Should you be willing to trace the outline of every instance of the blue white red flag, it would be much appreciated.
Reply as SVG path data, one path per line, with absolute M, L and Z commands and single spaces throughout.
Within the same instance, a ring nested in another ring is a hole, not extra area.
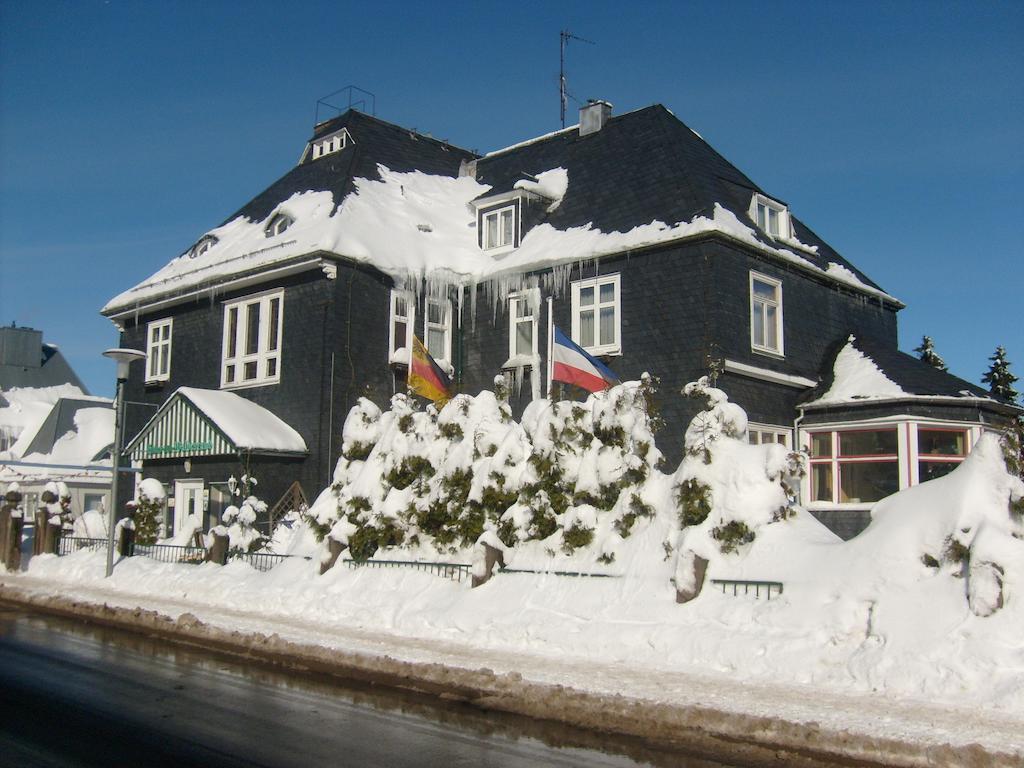
M 552 351 L 552 381 L 558 381 L 575 385 L 592 392 L 597 392 L 608 388 L 619 381 L 609 368 L 586 352 L 567 337 L 559 328 L 555 327 Z

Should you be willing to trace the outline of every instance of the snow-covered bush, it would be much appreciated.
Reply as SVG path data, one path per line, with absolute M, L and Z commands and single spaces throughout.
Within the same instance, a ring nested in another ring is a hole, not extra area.
M 156 544 L 162 519 L 166 493 L 162 484 L 154 478 L 146 478 L 139 485 L 133 509 L 133 516 L 136 534 L 136 542 L 145 545 Z
M 262 548 L 267 540 L 256 528 L 255 524 L 259 515 L 266 515 L 268 504 L 254 496 L 248 496 L 240 506 L 227 506 L 222 515 L 222 524 L 214 528 L 211 532 L 228 536 L 229 540 L 229 556 L 254 552 Z

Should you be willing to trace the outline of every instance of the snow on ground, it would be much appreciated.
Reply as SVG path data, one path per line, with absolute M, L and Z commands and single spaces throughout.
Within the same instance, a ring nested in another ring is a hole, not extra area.
M 908 489 L 877 504 L 868 530 L 848 543 L 840 541 L 787 498 L 786 484 L 800 468 L 779 446 L 751 446 L 744 443 L 746 415 L 704 380 L 686 389 L 708 405 L 687 431 L 687 456 L 673 476 L 649 469 L 624 485 L 623 496 L 636 490 L 659 508 L 632 521 L 629 537 L 610 538 L 611 521 L 626 511 L 619 501 L 603 510 L 581 501 L 558 515 L 545 540 L 516 522 L 515 504 L 498 519 L 516 524 L 504 529 L 485 515 L 482 539 L 508 548 L 513 564 L 614 573 L 612 578 L 569 577 L 548 573 L 499 573 L 477 589 L 430 573 L 404 569 L 351 568 L 343 562 L 320 576 L 322 545 L 307 524 L 321 525 L 315 514 L 291 517 L 274 535 L 275 551 L 302 555 L 261 574 L 239 560 L 224 566 L 163 564 L 139 556 L 119 562 L 111 579 L 104 579 L 104 552 L 35 557 L 26 575 L 6 575 L 4 580 L 32 590 L 177 614 L 189 612 L 217 626 L 404 659 L 519 673 L 531 680 L 679 705 L 699 704 L 921 742 L 981 745 L 1024 752 L 1024 531 L 1008 504 L 1024 497 L 1024 482 L 1008 473 L 998 439 L 986 435 L 960 467 L 945 477 Z M 614 441 L 647 435 L 647 422 L 635 417 L 643 398 L 621 398 L 637 383 L 628 383 L 599 398 L 528 414 L 522 426 L 506 420 L 492 392 L 454 402 L 439 414 L 410 411 L 402 398 L 385 415 L 364 405 L 354 408 L 345 432 L 346 448 L 363 458 L 340 461 L 334 484 L 313 507 L 352 497 L 346 487 L 376 483 L 399 443 L 406 457 L 431 454 L 445 478 L 461 467 L 502 468 L 507 481 L 529 489 L 533 479 L 521 465 L 557 445 L 577 491 L 621 475 Z M 423 539 L 378 551 L 385 560 L 422 556 L 463 559 L 471 552 L 456 542 L 454 556 L 427 536 L 405 509 L 414 497 L 410 486 L 373 500 L 369 517 L 352 516 L 346 537 L 392 513 L 395 526 Z M 675 602 L 686 572 L 698 556 L 708 560 L 707 579 L 783 581 L 784 593 L 769 600 L 705 584 L 694 600 Z M 672 498 L 686 482 L 695 493 L 688 524 L 679 529 Z M 577 523 L 597 530 L 592 540 L 567 549 L 563 538 Z M 448 443 L 417 448 L 417 436 L 436 429 Z M 606 564 L 609 540 L 619 556 Z M 700 504 L 702 485 L 710 505 Z M 419 490 L 429 500 L 429 482 Z

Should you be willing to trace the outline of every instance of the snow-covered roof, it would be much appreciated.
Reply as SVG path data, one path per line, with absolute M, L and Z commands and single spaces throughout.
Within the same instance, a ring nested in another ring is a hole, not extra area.
M 401 283 L 420 276 L 470 284 L 715 232 L 824 278 L 892 303 L 897 303 L 793 217 L 794 235 L 787 239 L 773 239 L 757 229 L 749 215 L 750 199 L 760 189 L 663 108 L 658 105 L 611 119 L 601 131 L 581 138 L 573 131 L 559 131 L 475 160 L 474 175 L 459 175 L 459 165 L 471 155 L 352 111 L 342 117 L 358 146 L 314 160 L 305 160 L 218 228 L 208 231 L 218 242 L 197 257 L 187 251 L 146 280 L 110 300 L 101 311 L 112 316 L 196 290 L 214 287 L 230 279 L 310 257 L 347 259 L 371 265 Z M 534 192 L 552 201 L 513 252 L 494 255 L 479 251 L 473 200 L 517 191 Z M 281 233 L 268 238 L 266 226 L 280 212 L 295 222 Z
M 284 421 L 265 408 L 232 392 L 228 391 L 181 387 L 177 391 L 194 404 L 240 449 L 304 453 L 308 449 L 301 435 Z

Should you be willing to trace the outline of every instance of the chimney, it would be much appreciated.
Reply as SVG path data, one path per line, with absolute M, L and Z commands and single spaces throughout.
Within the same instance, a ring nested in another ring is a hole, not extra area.
M 611 116 L 612 104 L 606 101 L 590 99 L 586 105 L 580 108 L 579 135 L 583 136 L 600 131 Z

